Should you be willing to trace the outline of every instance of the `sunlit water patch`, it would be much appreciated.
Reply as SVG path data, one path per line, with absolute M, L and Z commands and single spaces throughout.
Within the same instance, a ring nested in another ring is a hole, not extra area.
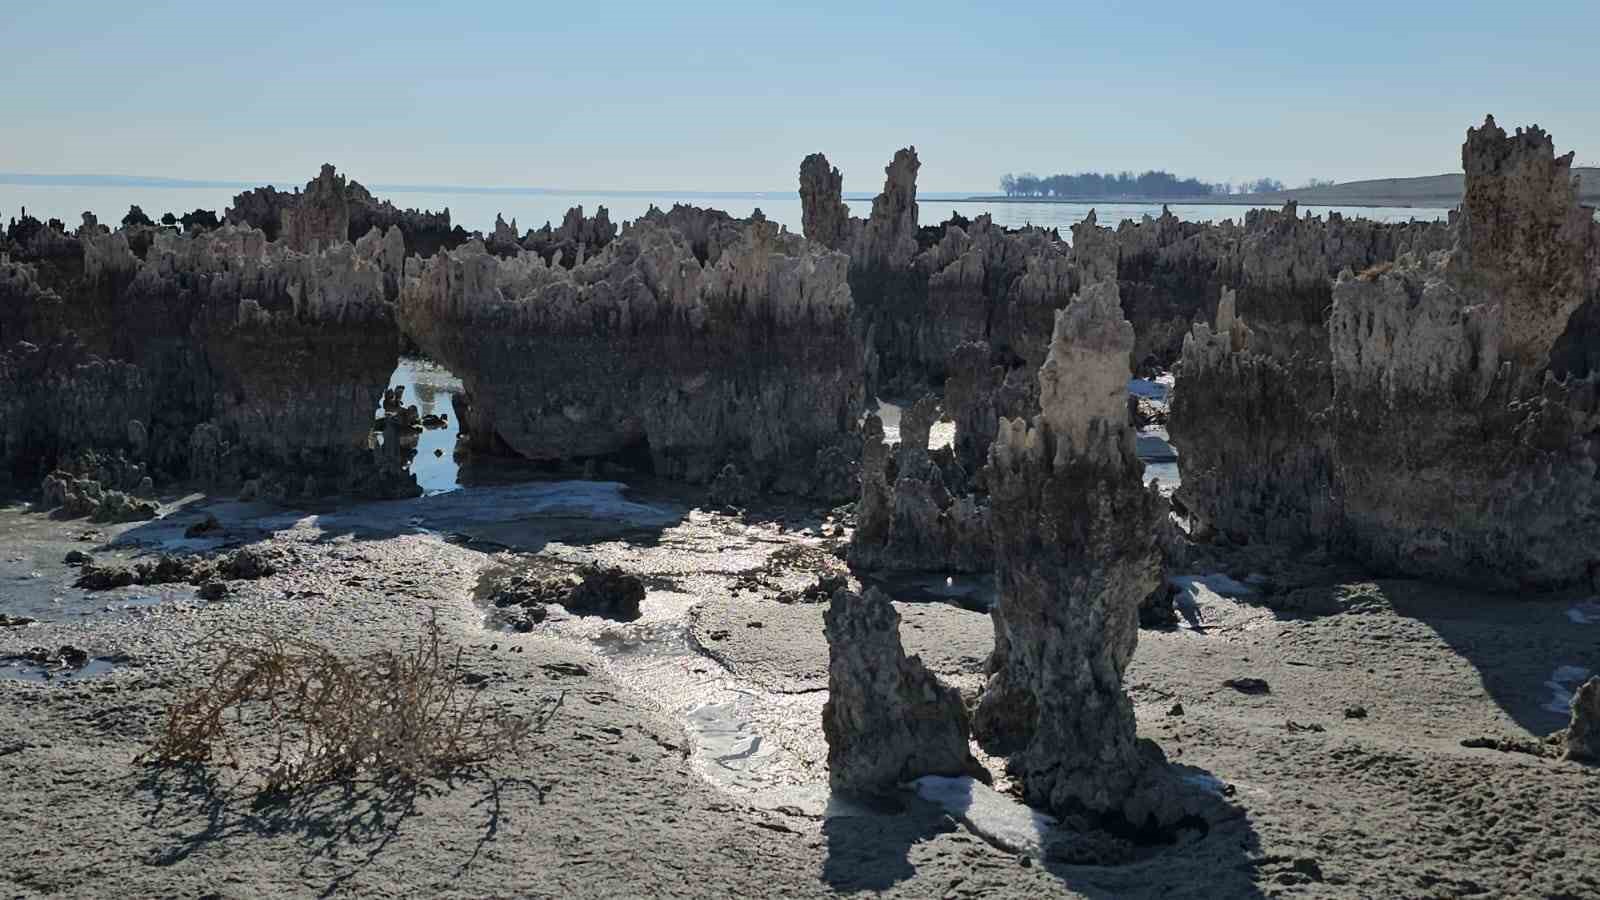
M 460 429 L 454 399 L 464 392 L 461 380 L 437 364 L 419 357 L 402 357 L 388 384 L 389 389 L 403 388 L 402 405 L 416 405 L 423 418 L 441 416 L 443 427 L 425 428 L 417 438 L 416 454 L 408 467 L 426 494 L 442 493 L 460 488 L 460 466 L 455 455 Z M 374 416 L 380 416 L 384 413 L 380 406 Z

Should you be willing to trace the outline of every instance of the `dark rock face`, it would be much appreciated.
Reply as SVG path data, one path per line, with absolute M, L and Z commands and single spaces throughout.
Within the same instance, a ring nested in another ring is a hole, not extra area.
M 336 173 L 332 165 L 324 164 L 318 177 L 308 184 L 304 193 L 294 207 L 284 210 L 280 232 L 284 241 L 290 249 L 302 252 L 311 252 L 348 241 L 350 229 L 350 206 L 346 196 L 346 179 Z
M 986 781 L 987 775 L 970 754 L 968 717 L 959 691 L 940 682 L 916 656 L 906 657 L 898 632 L 900 618 L 886 594 L 870 588 L 863 597 L 846 590 L 836 591 L 823 617 L 829 648 L 829 698 L 823 708 L 823 731 L 828 744 L 829 785 L 836 791 L 867 795 L 893 793 L 901 783 L 926 775 L 972 775 Z
M 123 455 L 156 479 L 193 478 L 224 488 L 259 478 L 271 496 L 298 497 L 336 491 L 368 492 L 375 459 L 366 447 L 374 408 L 397 359 L 398 332 L 393 304 L 386 297 L 384 267 L 401 264 L 380 239 L 357 248 L 343 241 L 313 253 L 298 253 L 252 229 L 232 226 L 182 236 L 171 229 L 80 229 L 76 255 L 0 264 L 0 339 L 0 397 L 3 468 L 23 484 L 83 450 Z M 398 486 L 389 478 L 380 495 L 415 492 L 414 480 Z M 102 489 L 128 490 L 102 481 Z
M 1198 325 L 1186 344 L 1169 426 L 1185 475 L 1178 496 L 1202 528 L 1239 540 L 1320 542 L 1384 569 L 1514 587 L 1552 587 L 1583 582 L 1600 569 L 1600 549 L 1587 537 L 1600 528 L 1596 435 L 1600 433 L 1600 398 L 1582 344 L 1600 285 L 1600 227 L 1576 200 L 1568 156 L 1557 158 L 1550 138 L 1536 128 L 1510 137 L 1490 120 L 1469 133 L 1463 152 L 1467 189 L 1450 253 L 1402 255 L 1399 262 L 1323 280 L 1329 269 L 1305 265 L 1308 257 L 1338 262 L 1326 235 L 1309 234 L 1305 222 L 1278 221 L 1257 255 L 1245 257 L 1251 304 L 1241 288 L 1236 309 L 1219 310 L 1217 331 Z M 1432 248 L 1434 234 L 1418 232 L 1410 247 Z
M 546 263 L 569 269 L 581 264 L 615 240 L 618 234 L 618 226 L 610 221 L 608 209 L 601 205 L 592 218 L 585 217 L 582 206 L 569 208 L 559 227 L 554 228 L 547 222 L 542 228 L 529 232 L 525 238 L 513 243 L 540 256 Z M 509 230 L 514 234 L 516 225 L 514 221 Z
M 842 201 L 842 175 L 837 168 L 831 167 L 826 157 L 820 153 L 814 153 L 804 159 L 801 166 L 799 192 L 802 205 L 803 233 L 807 238 L 831 249 L 847 249 L 850 236 L 849 209 Z
M 987 749 L 1006 755 L 1029 803 L 1065 813 L 1090 812 L 1141 822 L 1149 815 L 1168 822 L 1177 812 L 1157 809 L 1159 796 L 1145 790 L 1152 773 L 1151 753 L 1137 742 L 1132 706 L 1122 687 L 1122 676 L 1137 643 L 1139 605 L 1159 584 L 1162 558 L 1156 531 L 1167 510 L 1158 493 L 1144 488 L 1125 395 L 1135 329 L 1124 318 L 1115 283 L 1103 282 L 1082 292 L 1057 318 L 1049 356 L 1039 372 L 1041 413 L 1032 420 L 1004 419 L 987 466 L 999 600 L 993 612 L 996 640 L 990 679 L 975 716 L 975 731 Z
M 688 207 L 644 217 L 593 258 L 568 271 L 532 253 L 497 259 L 479 243 L 408 265 L 401 307 L 406 334 L 461 376 L 472 401 L 465 426 L 479 450 L 507 448 L 534 460 L 579 459 L 631 453 L 648 460 L 657 475 L 707 484 L 729 462 L 757 486 L 811 494 L 823 480 L 833 484 L 829 451 L 851 440 L 863 395 L 860 346 L 850 339 L 851 304 L 843 257 L 757 218 L 741 224 L 719 213 L 692 215 Z

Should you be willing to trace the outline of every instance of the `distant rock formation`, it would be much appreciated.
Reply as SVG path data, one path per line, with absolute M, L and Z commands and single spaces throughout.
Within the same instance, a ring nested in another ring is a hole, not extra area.
M 857 505 L 857 525 L 849 547 L 850 564 L 867 570 L 972 572 L 987 571 L 992 564 L 987 507 L 965 490 L 967 479 L 947 447 L 932 453 L 928 447 L 930 429 L 938 414 L 938 399 L 929 395 L 903 411 L 900 426 L 901 441 L 892 460 L 884 443 L 882 423 L 877 414 L 869 414 L 863 432 L 861 497 Z
M 280 231 L 283 240 L 290 249 L 311 253 L 349 240 L 350 222 L 350 206 L 346 196 L 346 179 L 336 173 L 334 166 L 324 163 L 318 177 L 307 184 L 306 189 L 295 206 L 284 210 Z
M 1367 251 L 1333 251 L 1358 244 L 1341 222 L 1266 216 L 1247 225 L 1243 288 L 1213 329 L 1197 325 L 1186 343 L 1168 426 L 1183 469 L 1182 501 L 1199 532 L 1233 539 L 1320 543 L 1384 569 L 1505 587 L 1557 587 L 1600 578 L 1600 548 L 1587 536 L 1600 532 L 1600 493 L 1594 447 L 1600 428 L 1600 377 L 1581 348 L 1600 337 L 1593 310 L 1600 295 L 1600 227 L 1577 201 L 1568 156 L 1556 157 L 1550 137 L 1535 128 L 1509 136 L 1490 119 L 1469 133 L 1462 151 L 1468 191 L 1456 221 L 1454 250 L 1427 254 L 1438 236 L 1426 229 L 1393 235 L 1399 260 L 1358 270 L 1349 261 L 1371 259 Z
M 1167 506 L 1157 493 L 1144 487 L 1125 395 L 1135 331 L 1124 317 L 1115 282 L 1103 282 L 1085 289 L 1057 316 L 1048 357 L 1039 372 L 1041 413 L 1030 422 L 1004 418 L 985 473 L 990 492 L 999 599 L 993 611 L 996 636 L 989 683 L 979 702 L 974 729 L 987 750 L 1005 755 L 1028 803 L 1064 813 L 1090 812 L 1141 824 L 1150 818 L 1167 825 L 1181 814 L 1149 782 L 1160 774 L 1159 753 L 1137 741 L 1132 705 L 1122 687 L 1122 676 L 1137 644 L 1139 603 L 1160 584 L 1161 553 L 1156 532 Z
M 730 463 L 762 487 L 807 494 L 837 480 L 822 473 L 824 455 L 852 440 L 862 392 L 862 351 L 850 338 L 851 299 L 845 276 L 846 258 L 758 218 L 745 222 L 685 207 L 644 216 L 604 249 L 571 270 L 551 265 L 532 251 L 497 259 L 478 241 L 431 259 L 409 261 L 400 305 L 405 333 L 462 377 L 472 402 L 467 430 L 480 450 L 507 447 L 534 460 L 581 459 L 633 452 L 649 460 L 657 475 L 704 484 Z
M 799 192 L 802 205 L 803 232 L 806 237 L 831 249 L 847 250 L 851 239 L 849 211 L 842 199 L 842 175 L 837 168 L 831 167 L 826 157 L 820 153 L 814 153 L 804 159 L 801 166 Z
M 830 788 L 856 794 L 891 794 L 903 783 L 925 775 L 972 775 L 988 782 L 988 775 L 970 754 L 968 716 L 959 691 L 940 682 L 916 656 L 906 657 L 898 632 L 900 617 L 887 596 L 874 588 L 861 595 L 842 589 L 834 593 L 823 620 L 829 647 L 829 694 L 822 713 L 824 735 L 827 742 Z
M 331 165 L 324 165 L 319 176 L 308 184 L 305 192 L 287 192 L 268 186 L 237 194 L 223 216 L 226 223 L 252 227 L 262 231 L 269 241 L 285 240 L 295 249 L 306 250 L 311 237 L 328 246 L 340 239 L 355 242 L 375 228 L 382 232 L 399 227 L 407 253 L 426 255 L 463 243 L 469 235 L 460 228 L 452 228 L 448 208 L 440 213 L 398 208 L 388 201 L 375 198 L 361 183 L 338 176 Z M 287 223 L 293 220 L 299 230 L 291 235 Z
M 513 242 L 538 255 L 547 263 L 571 269 L 599 252 L 618 236 L 618 227 L 611 222 L 607 208 L 601 205 L 592 218 L 585 217 L 581 205 L 567 211 L 560 226 L 553 229 L 548 221 L 542 228 L 530 232 L 518 243 L 513 236 Z M 514 221 L 509 231 L 515 233 Z

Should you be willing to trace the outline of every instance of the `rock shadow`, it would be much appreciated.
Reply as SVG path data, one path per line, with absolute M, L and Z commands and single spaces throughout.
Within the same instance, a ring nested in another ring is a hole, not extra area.
M 820 879 L 832 889 L 841 893 L 881 892 L 913 877 L 917 870 L 909 858 L 911 848 L 919 842 L 957 830 L 958 825 L 938 807 L 912 796 L 904 805 L 894 800 L 878 801 L 869 807 L 837 800 L 830 801 L 831 810 L 822 827 L 827 848 Z
M 379 541 L 403 535 L 432 533 L 454 542 L 488 550 L 509 549 L 534 553 L 553 541 L 579 545 L 622 538 L 647 544 L 658 540 L 661 532 L 682 522 L 688 515 L 688 506 L 652 485 L 640 490 L 622 482 L 571 480 L 531 480 L 491 487 L 471 488 L 403 500 L 329 502 L 297 508 L 203 496 L 191 498 L 168 510 L 164 517 L 137 525 L 97 548 L 101 553 L 114 547 L 139 546 L 156 553 L 205 553 L 257 543 L 303 523 L 315 527 L 319 544 L 343 540 Z M 213 515 L 221 528 L 196 536 L 186 535 L 187 529 Z

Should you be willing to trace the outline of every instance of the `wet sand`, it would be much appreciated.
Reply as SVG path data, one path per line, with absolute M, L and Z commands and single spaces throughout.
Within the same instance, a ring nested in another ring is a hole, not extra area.
M 464 489 L 416 500 L 293 511 L 193 498 L 166 518 L 109 535 L 108 552 L 132 554 L 178 541 L 186 524 L 211 511 L 227 526 L 219 541 L 280 549 L 294 563 L 211 604 L 188 596 L 108 613 L 97 595 L 72 600 L 98 612 L 0 630 L 0 657 L 70 643 L 109 663 L 103 674 L 42 682 L 0 677 L 0 890 L 10 895 L 141 896 L 224 895 L 814 896 L 866 890 L 897 896 L 1600 896 L 1600 770 L 1533 755 L 1463 747 L 1462 740 L 1512 738 L 1530 743 L 1565 723 L 1552 706 L 1577 669 L 1600 670 L 1600 605 L 1584 596 L 1527 599 L 1481 596 L 1413 581 L 1369 581 L 1320 560 L 1262 556 L 1200 558 L 1187 592 L 1200 625 L 1143 633 L 1128 679 L 1142 733 L 1197 779 L 1214 779 L 1239 812 L 1226 824 L 1123 866 L 1068 866 L 1033 858 L 1028 814 L 1006 796 L 926 785 L 894 809 L 868 809 L 828 796 L 820 720 L 828 663 L 819 605 L 781 603 L 777 596 L 839 566 L 823 528 L 832 512 L 776 506 L 739 517 L 700 510 L 681 488 L 568 481 Z M 135 764 L 167 705 L 186 684 L 203 635 L 265 629 L 304 636 L 356 653 L 409 641 L 434 610 L 450 644 L 464 648 L 462 672 L 486 677 L 480 702 L 528 715 L 561 700 L 548 729 L 511 758 L 413 789 L 367 783 L 310 792 L 283 806 L 255 807 L 229 771 L 164 771 Z M 476 597 L 484 574 L 540 560 L 612 562 L 644 577 L 649 589 L 637 623 L 556 614 L 531 634 L 503 632 Z M 934 583 L 900 595 L 906 645 L 969 695 L 978 688 L 992 634 L 988 618 Z M 40 548 L 70 549 L 82 524 L 28 519 Z M 1244 694 L 1222 683 L 1247 676 L 1267 681 L 1268 693 Z

